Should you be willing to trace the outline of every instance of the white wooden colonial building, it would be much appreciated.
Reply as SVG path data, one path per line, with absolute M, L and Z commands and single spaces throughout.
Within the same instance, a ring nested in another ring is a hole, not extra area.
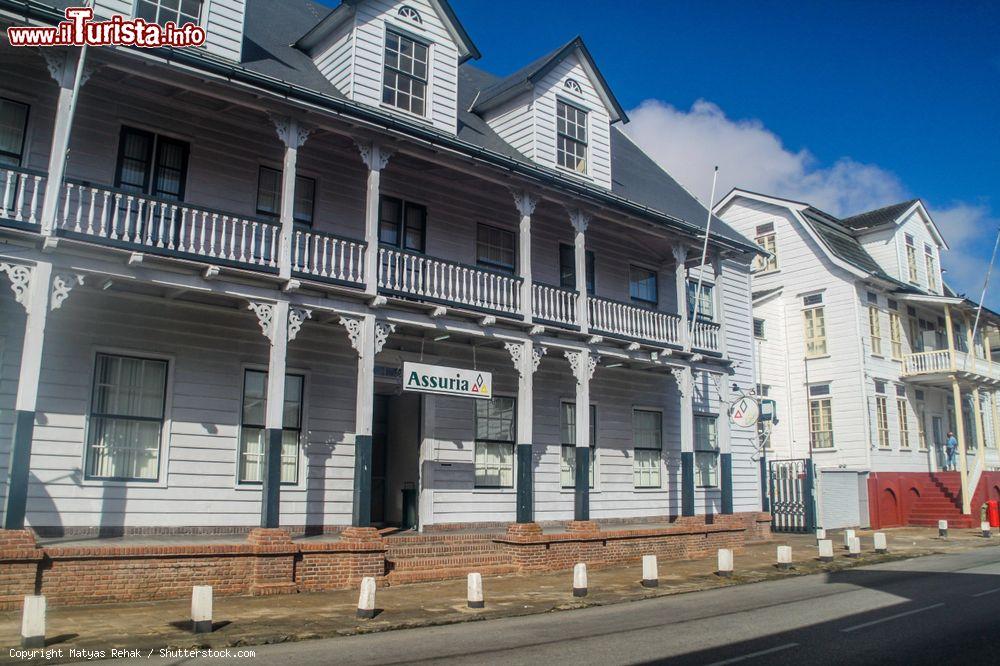
M 182 0 L 97 0 L 97 13 L 198 21 L 209 33 L 203 49 L 0 48 L 0 270 L 9 284 L 0 298 L 0 463 L 6 527 L 50 535 L 244 531 L 256 526 L 318 532 L 373 525 L 503 527 L 510 523 L 670 521 L 679 516 L 758 515 L 761 499 L 754 429 L 730 426 L 726 405 L 756 384 L 751 333 L 750 264 L 758 247 L 718 219 L 712 223 L 697 322 L 688 321 L 708 211 L 622 133 L 628 118 L 579 37 L 512 74 L 500 77 L 473 66 L 477 49 L 446 0 L 347 0 L 332 10 L 308 0 Z M 401 372 L 406 362 L 492 374 L 488 399 L 410 391 Z M 40 4 L 0 0 L 0 24 L 52 25 L 62 16 Z
M 776 401 L 779 422 L 765 431 L 767 456 L 778 459 L 811 457 L 820 473 L 820 523 L 830 527 L 864 524 L 937 523 L 929 508 L 944 492 L 954 504 L 938 518 L 969 514 L 974 495 L 995 496 L 1000 490 L 982 485 L 983 473 L 1000 468 L 997 446 L 1000 364 L 991 358 L 999 346 L 1000 316 L 949 290 L 942 277 L 941 256 L 949 247 L 924 205 L 915 199 L 840 220 L 806 203 L 735 189 L 718 203 L 714 212 L 771 253 L 755 262 L 752 276 L 756 373 L 759 393 Z M 961 452 L 955 474 L 938 474 L 946 464 L 944 448 L 949 430 L 955 432 Z M 977 526 L 980 499 L 973 507 Z

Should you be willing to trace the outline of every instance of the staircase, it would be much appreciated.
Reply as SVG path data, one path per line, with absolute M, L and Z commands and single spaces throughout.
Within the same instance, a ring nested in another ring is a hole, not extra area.
M 386 555 L 386 580 L 390 585 L 417 582 L 435 581 L 465 577 L 468 573 L 477 572 L 486 575 L 498 575 L 516 572 L 516 568 L 502 551 L 500 545 L 493 541 L 502 534 L 493 532 L 457 533 L 440 532 L 428 534 L 406 533 L 384 536 L 388 549 Z
M 907 521 L 908 525 L 936 527 L 939 520 L 947 520 L 950 527 L 968 528 L 978 525 L 978 521 L 962 513 L 960 473 L 956 472 L 938 472 L 929 474 L 928 478 L 922 481 L 918 487 L 921 496 L 913 504 Z

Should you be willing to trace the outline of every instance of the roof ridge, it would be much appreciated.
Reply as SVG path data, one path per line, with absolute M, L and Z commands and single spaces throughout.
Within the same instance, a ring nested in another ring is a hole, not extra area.
M 881 207 L 853 214 L 842 219 L 848 220 L 865 216 L 881 212 L 896 207 L 908 207 L 920 201 L 919 197 L 886 205 Z

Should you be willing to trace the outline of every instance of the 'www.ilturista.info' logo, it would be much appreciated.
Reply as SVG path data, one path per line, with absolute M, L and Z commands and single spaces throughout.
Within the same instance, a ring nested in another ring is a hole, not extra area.
M 131 19 L 116 14 L 106 21 L 93 21 L 93 9 L 89 7 L 72 7 L 65 9 L 66 20 L 53 27 L 31 27 L 19 26 L 6 28 L 10 45 L 17 46 L 132 46 L 144 48 L 202 46 L 206 39 L 206 30 L 191 21 L 179 27 L 171 20 L 163 24 L 150 23 L 141 18 Z

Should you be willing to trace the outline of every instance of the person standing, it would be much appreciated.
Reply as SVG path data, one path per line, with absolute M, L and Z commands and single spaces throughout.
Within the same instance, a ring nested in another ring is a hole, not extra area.
M 946 471 L 954 471 L 957 469 L 956 462 L 956 453 L 958 445 L 958 441 L 951 430 L 947 434 L 946 449 Z

